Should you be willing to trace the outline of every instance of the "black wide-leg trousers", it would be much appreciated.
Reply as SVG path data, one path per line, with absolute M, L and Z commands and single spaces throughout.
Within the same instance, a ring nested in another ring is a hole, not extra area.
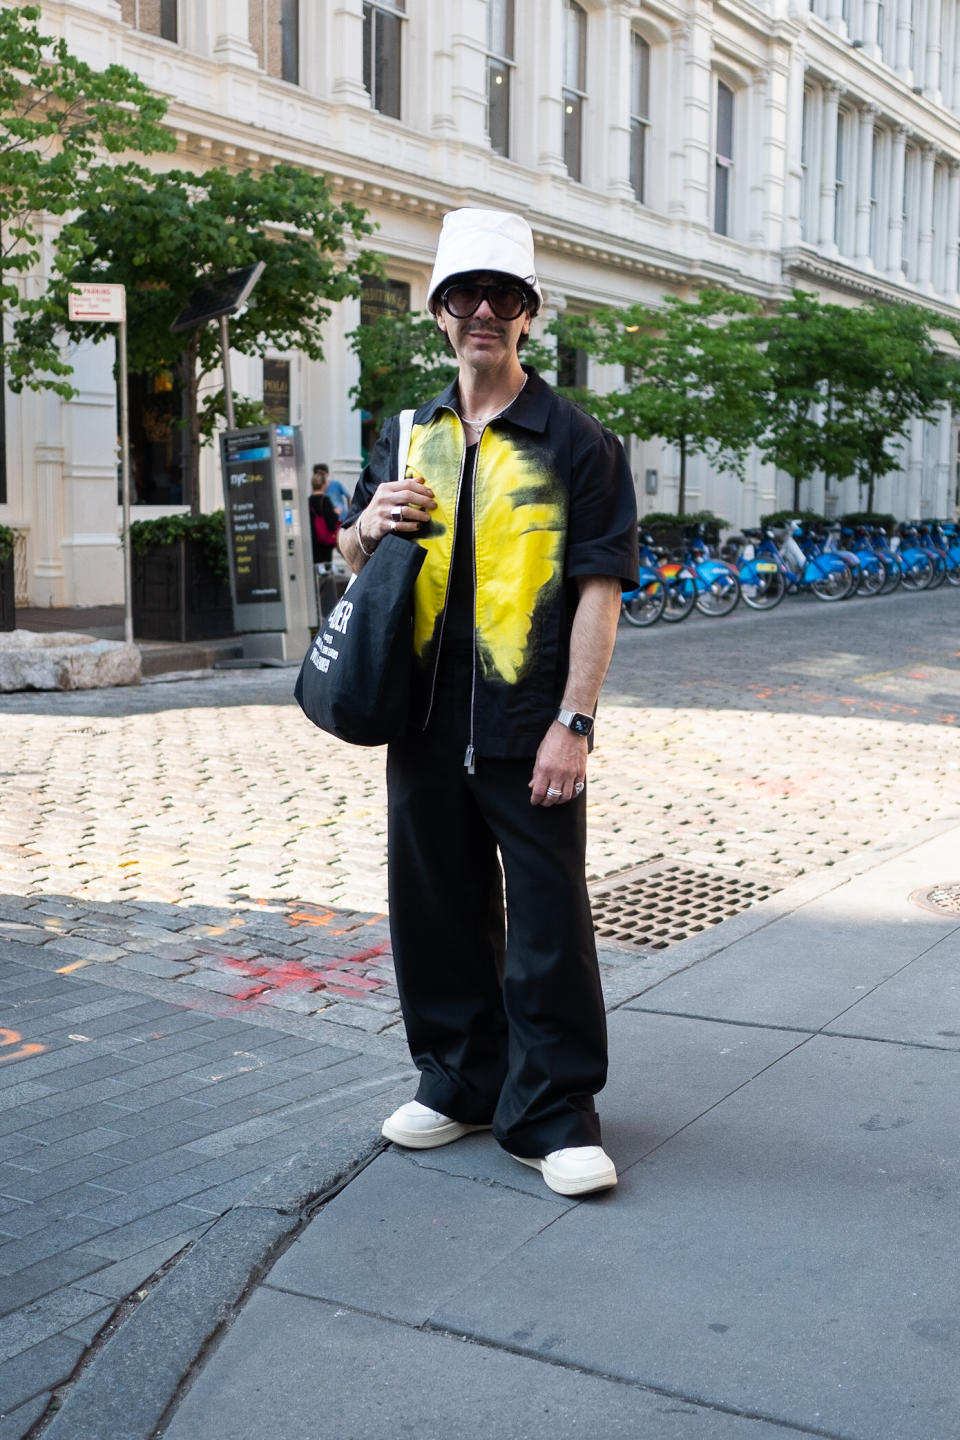
M 512 1153 L 537 1159 L 558 1148 L 601 1143 L 594 1098 L 607 1080 L 606 1022 L 584 871 L 586 796 L 554 807 L 531 806 L 529 786 L 534 759 L 477 759 L 474 775 L 464 768 L 466 735 L 460 706 L 452 725 L 450 706 L 441 705 L 427 732 L 391 745 L 388 755 L 390 924 L 400 996 L 410 1051 L 421 1076 L 417 1100 L 463 1123 L 492 1124 L 495 1138 Z

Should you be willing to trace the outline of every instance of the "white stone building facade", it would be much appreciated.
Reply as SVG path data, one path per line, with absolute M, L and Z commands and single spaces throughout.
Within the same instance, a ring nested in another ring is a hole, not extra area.
M 121 62 L 166 96 L 179 151 L 154 165 L 259 167 L 284 160 L 322 171 L 339 194 L 369 210 L 388 275 L 421 308 L 442 213 L 464 204 L 518 209 L 533 225 L 547 302 L 543 314 L 695 293 L 705 283 L 733 287 L 770 302 L 797 286 L 849 305 L 875 295 L 919 301 L 943 318 L 960 319 L 960 0 L 735 0 L 201 0 L 45 0 L 43 25 L 93 65 Z M 116 475 L 116 411 L 109 344 L 75 354 L 77 398 L 6 397 L 6 494 L 0 493 L 0 521 L 22 530 L 20 597 L 35 604 L 100 604 L 122 598 Z M 351 485 L 361 466 L 361 423 L 348 398 L 357 365 L 344 337 L 360 322 L 360 302 L 340 305 L 330 322 L 322 364 L 286 355 L 289 418 L 304 427 L 307 457 Z M 957 420 L 946 413 L 938 423 L 913 427 L 900 474 L 878 483 L 876 506 L 902 515 L 952 514 L 959 495 Z M 714 473 L 702 458 L 689 466 L 687 508 L 710 507 L 738 526 L 791 501 L 793 481 L 754 461 L 744 482 Z M 641 511 L 675 509 L 679 466 L 670 447 L 651 442 L 632 449 Z M 264 365 L 237 355 L 233 379 L 240 393 L 263 394 Z M 213 450 L 205 455 L 202 488 L 205 510 L 222 503 Z M 848 511 L 862 500 L 850 480 L 827 503 Z M 823 485 L 805 486 L 803 504 L 823 509 Z M 618 378 L 595 371 L 588 381 L 600 387 Z M 166 507 L 152 503 L 134 512 L 153 516 Z

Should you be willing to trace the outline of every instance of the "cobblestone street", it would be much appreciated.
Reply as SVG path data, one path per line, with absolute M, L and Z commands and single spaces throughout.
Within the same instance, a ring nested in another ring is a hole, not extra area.
M 380 1113 L 409 1092 L 411 1071 L 402 1033 L 386 923 L 384 753 L 346 748 L 314 731 L 292 701 L 293 670 L 268 670 L 148 683 L 135 690 L 5 696 L 0 702 L 0 1075 L 0 1411 L 10 1437 L 24 1435 L 126 1295 L 147 1293 L 150 1278 L 292 1157 L 319 1155 L 339 1125 L 375 1137 Z M 596 883 L 659 858 L 776 887 L 959 813 L 960 594 L 944 592 L 833 606 L 791 601 L 773 613 L 620 632 L 589 772 L 589 871 Z M 671 968 L 669 949 L 659 956 L 603 943 L 600 960 L 609 1001 L 626 1000 Z

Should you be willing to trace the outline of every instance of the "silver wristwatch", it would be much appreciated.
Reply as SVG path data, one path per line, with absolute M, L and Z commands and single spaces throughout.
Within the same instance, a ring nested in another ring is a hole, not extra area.
M 594 717 L 578 712 L 561 708 L 557 713 L 555 718 L 561 724 L 568 728 L 573 733 L 583 738 L 589 738 L 592 734 L 594 726 Z

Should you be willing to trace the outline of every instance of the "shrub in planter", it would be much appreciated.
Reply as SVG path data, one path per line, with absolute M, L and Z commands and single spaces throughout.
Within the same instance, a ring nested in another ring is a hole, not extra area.
M 222 509 L 209 515 L 179 515 L 131 524 L 134 634 L 137 638 L 187 641 L 223 637 L 234 633 L 224 515 Z
M 16 627 L 15 608 L 14 552 L 15 538 L 14 531 L 6 526 L 0 525 L 0 631 L 13 631 Z
M 852 512 L 836 517 L 843 527 L 853 528 L 860 525 L 875 526 L 880 526 L 889 534 L 895 534 L 898 522 L 892 514 L 879 512 Z
M 712 546 L 719 544 L 720 530 L 728 527 L 729 523 L 708 509 L 681 515 L 665 512 L 652 512 L 640 518 L 640 530 L 650 532 L 657 543 L 671 547 L 679 547 L 702 525 L 706 542 Z
M 809 510 L 798 510 L 788 509 L 760 516 L 759 522 L 760 528 L 787 528 L 793 520 L 799 521 L 806 526 L 811 526 L 818 529 L 830 523 L 822 514 Z

